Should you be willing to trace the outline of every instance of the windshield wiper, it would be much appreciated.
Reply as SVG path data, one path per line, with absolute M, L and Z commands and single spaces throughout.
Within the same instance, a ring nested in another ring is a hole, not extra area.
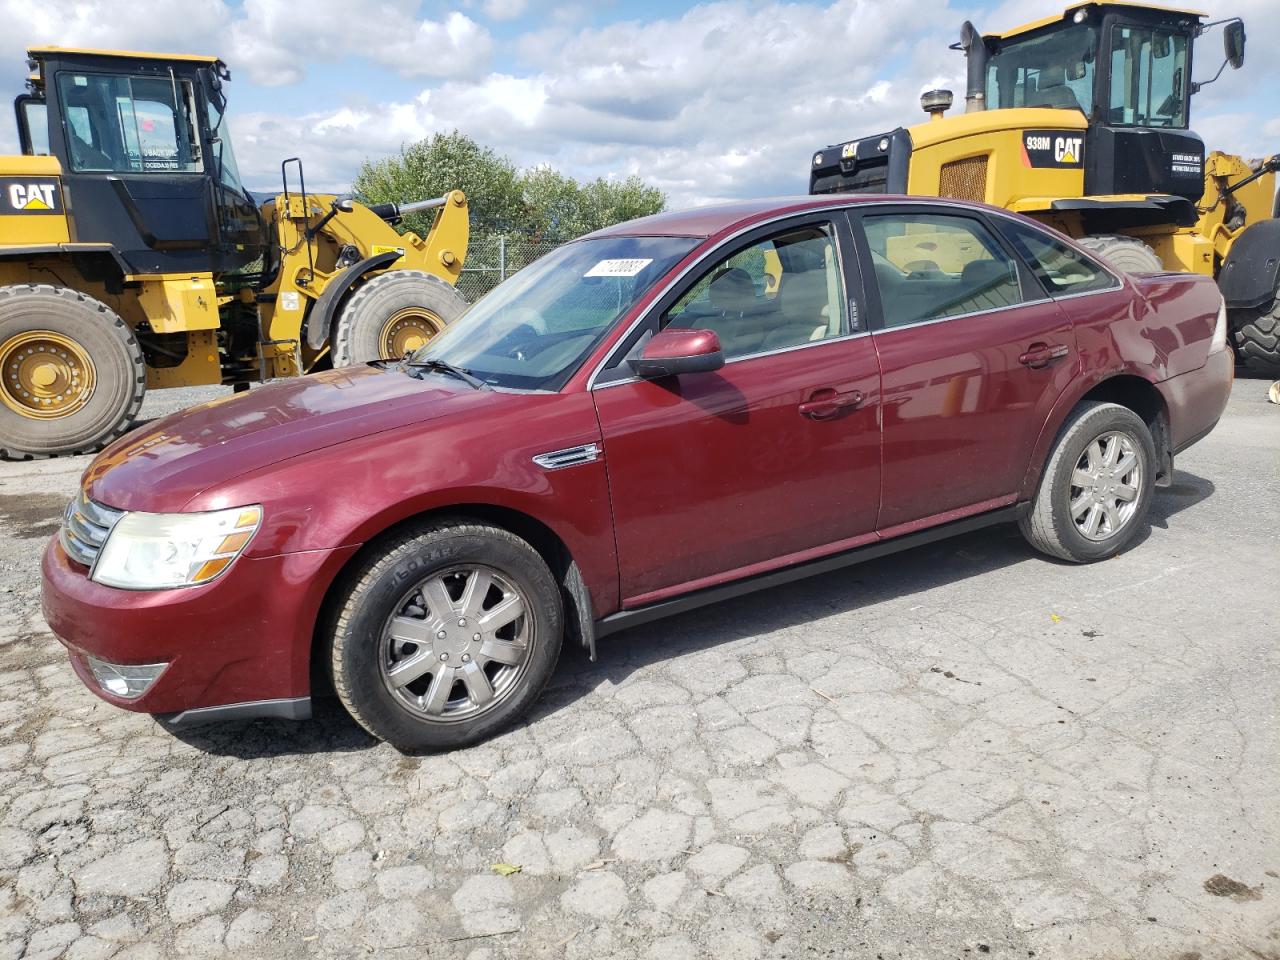
M 489 384 L 473 375 L 468 371 L 437 358 L 432 358 L 424 360 L 405 359 L 405 364 L 409 367 L 430 369 L 450 375 L 463 381 L 477 390 L 487 390 L 491 389 Z

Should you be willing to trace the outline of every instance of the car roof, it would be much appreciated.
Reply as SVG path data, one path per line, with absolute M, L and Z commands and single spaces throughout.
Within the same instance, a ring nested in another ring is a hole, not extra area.
M 806 211 L 845 207 L 863 203 L 877 203 L 908 200 L 916 203 L 923 202 L 945 207 L 975 209 L 986 205 L 958 202 L 949 199 L 913 197 L 880 194 L 844 194 L 811 196 L 776 197 L 727 202 L 656 214 L 621 223 L 593 232 L 582 239 L 633 236 L 675 236 L 695 238 L 707 238 L 748 226 L 754 222 Z
M 592 238 L 616 236 L 680 236 L 706 238 L 751 221 L 781 214 L 831 206 L 845 206 L 853 197 L 847 195 L 780 197 L 733 201 L 650 215 L 607 227 L 591 234 Z

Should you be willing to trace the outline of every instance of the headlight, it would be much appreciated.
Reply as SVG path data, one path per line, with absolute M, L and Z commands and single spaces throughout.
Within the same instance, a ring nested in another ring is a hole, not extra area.
M 107 585 L 131 589 L 161 589 L 206 583 L 221 574 L 245 548 L 260 525 L 263 509 L 257 505 L 212 512 L 179 514 L 126 513 L 112 528 L 94 566 L 92 579 Z

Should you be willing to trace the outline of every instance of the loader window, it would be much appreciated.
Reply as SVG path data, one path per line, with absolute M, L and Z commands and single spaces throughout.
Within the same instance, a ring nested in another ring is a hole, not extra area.
M 76 171 L 139 172 L 201 172 L 201 160 L 190 108 L 194 101 L 190 82 L 170 77 L 137 77 L 59 72 L 57 82 L 71 168 Z
M 47 115 L 47 106 L 44 101 L 31 97 L 21 97 L 18 101 L 19 138 L 24 154 L 29 155 L 46 156 L 50 154 Z
M 1015 37 L 1002 42 L 989 56 L 987 77 L 987 102 L 990 108 L 1044 107 L 1080 110 L 1088 115 L 1092 109 L 1097 39 L 1097 31 L 1093 26 L 1072 24 L 1034 37 Z
M 1128 25 L 1117 25 L 1112 28 L 1111 77 L 1108 122 L 1115 125 L 1185 128 L 1187 93 L 1187 36 L 1164 30 Z

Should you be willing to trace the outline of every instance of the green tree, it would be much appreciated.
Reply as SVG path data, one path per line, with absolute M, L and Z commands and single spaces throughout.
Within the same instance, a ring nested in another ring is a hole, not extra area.
M 659 212 L 666 207 L 666 196 L 661 190 L 647 185 L 638 177 L 633 176 L 621 181 L 613 181 L 602 178 L 583 183 L 544 165 L 525 172 L 521 179 L 530 225 L 534 231 L 547 239 L 565 241 L 619 222 Z
M 440 196 L 452 189 L 462 189 L 468 198 L 473 238 L 500 233 L 563 242 L 608 225 L 661 211 L 666 205 L 665 193 L 634 176 L 618 181 L 601 178 L 582 183 L 546 165 L 519 172 L 511 160 L 455 130 L 403 148 L 400 155 L 363 163 L 352 189 L 361 202 L 405 201 Z M 424 235 L 430 226 L 430 214 L 407 217 L 402 227 Z
M 400 155 L 363 163 L 353 183 L 353 193 L 362 202 L 413 201 L 441 196 L 453 189 L 461 189 L 467 195 L 473 233 L 500 232 L 523 229 L 526 225 L 525 206 L 519 174 L 510 160 L 455 130 L 448 134 L 438 133 L 429 139 L 402 148 Z M 407 216 L 401 227 L 425 235 L 430 226 L 433 214 Z

